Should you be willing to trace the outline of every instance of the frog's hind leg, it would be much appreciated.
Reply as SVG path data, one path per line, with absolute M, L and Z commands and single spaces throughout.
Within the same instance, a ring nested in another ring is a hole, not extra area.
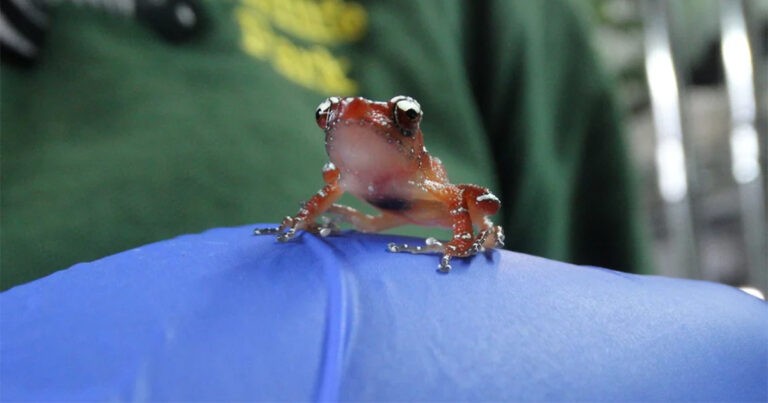
M 428 238 L 424 246 L 401 245 L 389 244 L 388 249 L 393 252 L 407 252 L 416 254 L 429 253 L 438 253 L 443 254 L 437 269 L 443 273 L 448 273 L 451 269 L 450 260 L 454 257 L 466 257 L 476 254 L 479 249 L 472 246 L 474 241 L 473 230 L 473 224 L 468 205 L 464 196 L 464 189 L 459 186 L 450 186 L 436 189 L 435 195 L 443 201 L 448 209 L 448 214 L 446 218 L 446 224 L 450 226 L 453 233 L 452 239 L 446 243 L 442 243 L 432 238 Z
M 325 212 L 339 220 L 352 224 L 354 228 L 360 231 L 369 233 L 382 231 L 391 228 L 405 224 L 406 222 L 403 218 L 398 215 L 387 212 L 383 212 L 377 216 L 368 215 L 353 208 L 348 206 L 334 203 Z M 332 218 L 331 222 L 335 222 Z
M 395 214 L 384 212 L 377 216 L 373 216 L 365 214 L 351 207 L 334 203 L 327 211 L 327 213 L 334 215 L 350 223 L 357 229 L 363 232 L 377 232 L 405 224 L 406 220 Z M 431 237 L 426 239 L 425 245 L 414 245 L 390 243 L 387 246 L 387 250 L 391 252 L 403 252 L 417 254 L 444 253 L 445 247 L 441 242 Z M 451 269 L 449 262 L 450 256 L 444 254 L 439 267 L 440 271 L 447 272 Z
M 472 222 L 467 205 L 464 199 L 462 189 L 458 187 L 453 186 L 441 189 L 440 196 L 445 202 L 449 210 L 446 224 L 450 225 L 453 233 L 452 239 L 446 243 L 442 243 L 433 238 L 428 238 L 423 246 L 419 245 L 404 245 L 388 244 L 388 250 L 392 252 L 405 252 L 417 254 L 438 253 L 442 255 L 438 268 L 438 272 L 447 273 L 451 270 L 450 260 L 454 257 L 466 257 L 477 253 L 472 247 L 474 238 Z
M 485 249 L 500 247 L 504 246 L 504 235 L 502 227 L 494 224 L 488 216 L 495 214 L 500 207 L 500 200 L 487 189 L 476 185 L 466 184 L 458 186 L 463 189 L 463 198 L 468 207 L 469 213 L 472 221 L 478 228 L 478 233 L 473 243 L 473 248 L 476 253 Z

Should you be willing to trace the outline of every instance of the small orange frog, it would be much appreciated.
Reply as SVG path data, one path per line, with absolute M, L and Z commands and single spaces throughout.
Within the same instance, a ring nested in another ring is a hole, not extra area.
M 452 228 L 453 238 L 445 244 L 429 237 L 424 246 L 388 244 L 390 252 L 439 253 L 443 254 L 438 267 L 441 272 L 451 271 L 450 258 L 472 256 L 487 248 L 503 246 L 504 237 L 502 228 L 493 224 L 488 217 L 498 211 L 501 201 L 487 189 L 473 184 L 451 184 L 440 160 L 430 155 L 425 148 L 420 124 L 423 114 L 419 103 L 411 97 L 397 96 L 386 102 L 376 102 L 360 97 L 331 97 L 322 102 L 316 110 L 316 122 L 325 133 L 326 150 L 330 160 L 323 168 L 323 178 L 326 185 L 307 201 L 295 216 L 285 218 L 279 227 L 254 230 L 255 235 L 276 234 L 278 241 L 287 241 L 293 238 L 299 229 L 327 236 L 338 229 L 333 220 L 320 225 L 314 220 L 325 212 L 352 224 L 357 229 L 364 232 L 375 232 L 406 224 Z M 382 214 L 375 216 L 368 215 L 350 207 L 334 203 L 346 191 L 379 209 Z

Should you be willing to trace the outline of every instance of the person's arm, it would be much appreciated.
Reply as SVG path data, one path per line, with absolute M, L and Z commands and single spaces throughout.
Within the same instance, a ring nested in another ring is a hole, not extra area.
M 507 242 L 510 249 L 577 263 L 604 266 L 630 272 L 648 272 L 641 227 L 641 216 L 616 101 L 612 95 L 613 88 L 597 58 L 584 16 L 577 11 L 578 3 L 556 0 L 549 3 L 496 1 L 476 3 L 471 10 L 467 64 L 472 77 L 475 96 L 484 120 L 499 175 Z

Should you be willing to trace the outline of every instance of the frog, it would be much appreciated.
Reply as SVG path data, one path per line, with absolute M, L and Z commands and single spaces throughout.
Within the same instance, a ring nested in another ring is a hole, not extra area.
M 452 231 L 452 239 L 443 242 L 431 237 L 426 239 L 423 245 L 388 243 L 387 251 L 441 255 L 437 270 L 442 273 L 451 272 L 451 258 L 463 258 L 473 256 L 485 250 L 504 246 L 504 233 L 502 227 L 494 224 L 490 217 L 498 212 L 502 203 L 489 189 L 475 184 L 452 184 L 440 159 L 427 152 L 421 127 L 423 112 L 418 100 L 399 94 L 388 101 L 374 101 L 361 97 L 330 97 L 321 102 L 315 112 L 315 121 L 325 135 L 325 147 L 329 160 L 321 170 L 325 185 L 306 201 L 295 215 L 285 217 L 277 227 L 254 229 L 254 235 L 275 235 L 278 242 L 285 242 L 294 239 L 299 231 L 314 233 L 324 237 L 340 232 L 339 222 L 351 224 L 356 230 L 368 233 L 379 232 L 407 224 L 447 228 Z M 375 207 L 376 215 L 367 214 L 349 206 L 335 203 L 345 192 Z

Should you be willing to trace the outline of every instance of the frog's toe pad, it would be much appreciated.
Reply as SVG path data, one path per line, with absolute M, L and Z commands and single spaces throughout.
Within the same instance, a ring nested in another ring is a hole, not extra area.
M 450 272 L 452 268 L 450 264 L 450 255 L 445 254 L 441 259 L 437 270 L 440 273 L 446 274 Z

